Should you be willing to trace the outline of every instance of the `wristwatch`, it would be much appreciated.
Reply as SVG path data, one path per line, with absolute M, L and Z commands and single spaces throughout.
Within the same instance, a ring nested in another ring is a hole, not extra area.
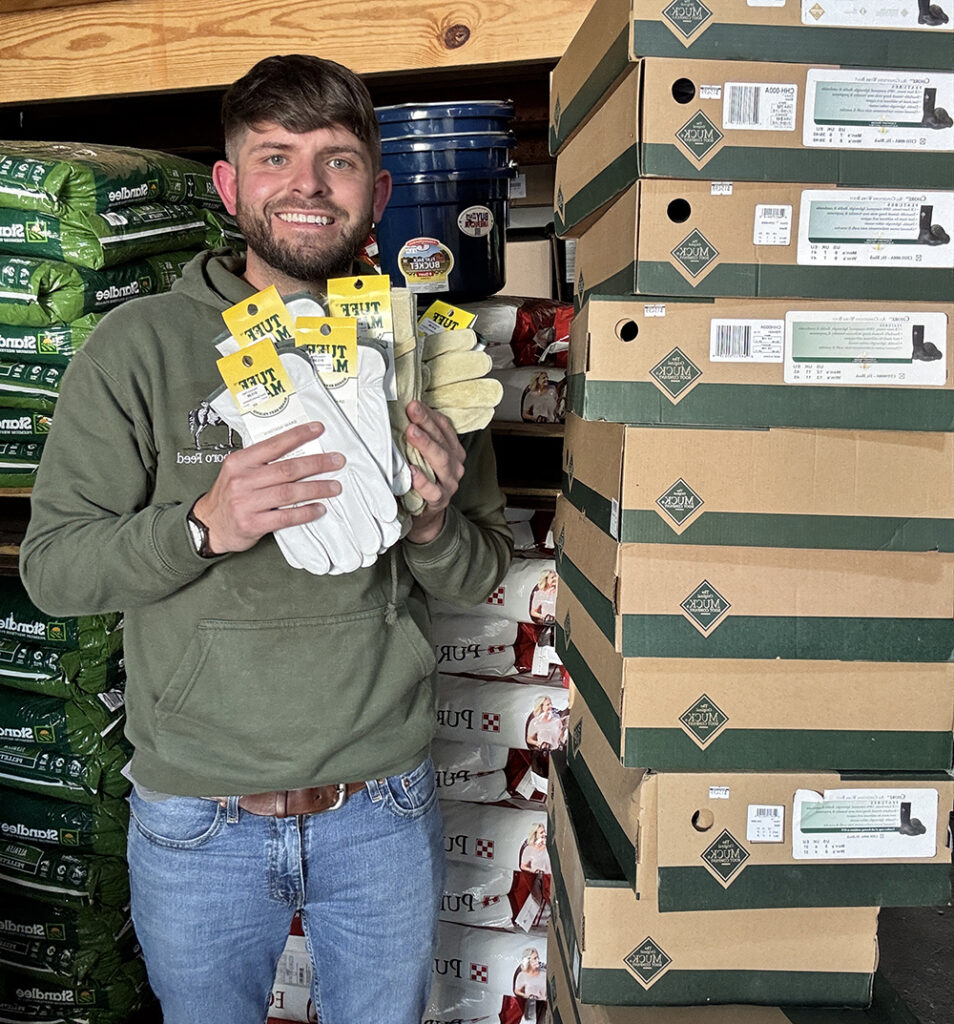
M 210 547 L 209 528 L 195 515 L 195 502 L 187 515 L 187 522 L 192 542 L 197 554 L 203 558 L 212 558 L 217 556 Z

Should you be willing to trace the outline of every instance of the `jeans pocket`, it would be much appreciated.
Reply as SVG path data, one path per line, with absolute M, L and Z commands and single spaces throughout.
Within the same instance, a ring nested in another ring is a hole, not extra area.
M 419 765 L 409 772 L 392 776 L 386 779 L 383 787 L 386 794 L 385 804 L 392 813 L 403 819 L 414 819 L 422 816 L 430 810 L 437 800 L 437 793 L 434 764 L 429 756 Z
M 154 844 L 171 848 L 189 849 L 201 846 L 220 832 L 225 823 L 226 811 L 215 801 L 201 798 L 172 796 L 161 800 L 143 800 L 133 789 L 129 798 L 131 818 L 140 834 Z

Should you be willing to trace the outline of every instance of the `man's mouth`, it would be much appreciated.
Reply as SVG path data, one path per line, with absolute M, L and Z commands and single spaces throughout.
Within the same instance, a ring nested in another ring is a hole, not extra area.
M 278 219 L 286 223 L 297 224 L 310 224 L 323 226 L 327 226 L 335 223 L 335 219 L 330 216 L 314 213 L 309 213 L 298 211 L 289 211 L 287 212 L 277 212 L 275 215 Z

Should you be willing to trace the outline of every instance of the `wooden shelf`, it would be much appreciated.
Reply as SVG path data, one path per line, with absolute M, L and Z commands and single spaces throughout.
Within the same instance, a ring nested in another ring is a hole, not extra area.
M 548 438 L 563 438 L 565 431 L 565 424 L 561 423 L 504 422 L 500 421 L 491 423 L 491 432 L 496 435 L 526 436 Z

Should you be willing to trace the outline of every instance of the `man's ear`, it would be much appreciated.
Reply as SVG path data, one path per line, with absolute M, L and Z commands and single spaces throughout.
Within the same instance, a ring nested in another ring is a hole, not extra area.
M 392 190 L 392 179 L 389 171 L 382 169 L 377 173 L 373 188 L 373 219 L 375 223 L 379 221 L 390 198 Z
M 213 165 L 212 172 L 213 182 L 229 214 L 234 215 L 236 211 L 237 173 L 235 167 L 230 163 L 224 160 L 220 160 Z

